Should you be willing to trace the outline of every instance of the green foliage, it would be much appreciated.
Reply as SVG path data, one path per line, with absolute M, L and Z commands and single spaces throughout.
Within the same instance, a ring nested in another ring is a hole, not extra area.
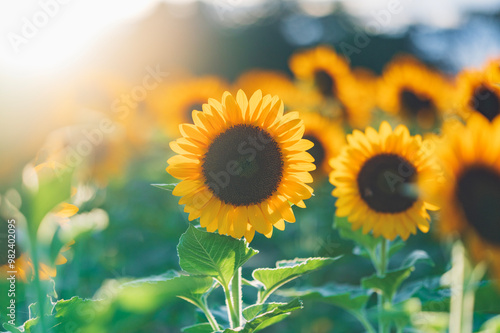
M 300 289 L 287 289 L 279 291 L 279 295 L 291 297 L 300 297 L 301 299 L 319 301 L 330 304 L 352 311 L 360 311 L 365 308 L 367 302 L 370 296 L 366 290 L 356 286 L 344 285 L 340 285 L 331 283 L 320 287 L 315 287 L 307 286 Z
M 178 184 L 175 183 L 171 184 L 150 184 L 153 186 L 159 188 L 163 190 L 169 191 L 173 191 L 174 189 L 177 185 Z
M 391 300 L 392 300 L 397 290 L 404 280 L 406 280 L 414 269 L 414 267 L 407 267 L 409 268 L 404 268 L 387 272 L 384 277 L 379 276 L 376 274 L 362 279 L 361 284 L 363 288 L 372 289 L 378 292 L 383 294 Z
M 71 192 L 72 170 L 66 170 L 59 172 L 45 167 L 38 175 L 33 168 L 26 177 L 26 183 L 27 187 L 23 198 L 21 210 L 29 222 L 32 232 L 36 231 L 43 218 L 59 204 L 64 201 L 70 198 Z
M 203 231 L 190 225 L 185 233 L 180 238 L 179 244 L 177 248 L 179 257 L 179 262 L 182 269 L 190 274 L 195 275 L 210 276 L 215 278 L 226 288 L 237 270 L 254 255 L 259 252 L 249 247 L 247 242 L 243 240 L 238 240 L 231 237 Z
M 276 264 L 277 268 L 260 268 L 253 271 L 252 275 L 255 280 L 260 282 L 263 285 L 264 289 L 261 294 L 260 298 L 260 302 L 264 302 L 273 292 L 283 285 L 303 275 L 327 266 L 339 258 L 317 258 L 297 259 L 288 261 L 278 261 Z
M 250 320 L 245 323 L 244 326 L 237 329 L 226 329 L 223 333 L 234 333 L 232 332 L 249 333 L 256 332 L 265 328 L 282 320 L 292 312 L 303 308 L 302 301 L 295 299 L 288 303 L 284 303 L 264 306 L 258 310 L 258 308 L 250 310 L 253 313 L 257 313 L 257 316 Z M 249 314 L 249 311 L 246 312 Z
M 334 227 L 338 230 L 341 237 L 345 239 L 354 241 L 356 245 L 362 246 L 368 253 L 373 253 L 380 242 L 382 238 L 374 238 L 371 233 L 363 234 L 361 229 L 356 230 L 352 230 L 352 225 L 347 219 L 347 217 L 339 217 L 335 216 L 334 223 Z
M 187 333 L 211 333 L 214 331 L 209 323 L 199 323 L 201 324 L 197 324 L 190 326 L 186 327 L 182 329 L 182 332 Z

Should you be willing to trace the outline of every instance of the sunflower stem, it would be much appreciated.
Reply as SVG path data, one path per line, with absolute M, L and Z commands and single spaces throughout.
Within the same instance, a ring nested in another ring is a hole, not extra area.
M 218 331 L 220 328 L 215 318 L 211 312 L 210 311 L 207 302 L 206 297 L 198 304 L 197 304 L 200 309 L 202 310 L 206 317 L 211 327 L 214 331 Z
M 34 283 L 36 291 L 38 303 L 40 326 L 41 332 L 48 332 L 45 313 L 45 307 L 46 295 L 43 290 L 42 285 L 40 281 L 40 273 L 39 275 L 40 266 L 38 252 L 38 246 L 36 238 L 36 233 L 30 231 L 30 243 L 32 251 L 31 256 L 33 264 L 34 276 Z
M 349 311 L 353 316 L 359 320 L 359 321 L 363 326 L 368 333 L 376 333 L 375 329 L 373 327 L 370 323 L 366 318 L 366 315 L 357 311 Z
M 234 312 L 234 323 L 235 327 L 239 327 L 242 322 L 242 295 L 241 291 L 242 287 L 242 270 L 241 266 L 237 271 L 233 277 L 231 284 L 231 294 Z
M 231 328 L 235 328 L 234 308 L 233 305 L 230 291 L 228 285 L 223 285 L 224 292 L 225 294 L 227 311 L 228 313 L 228 317 L 230 325 Z
M 377 273 L 379 277 L 384 277 L 386 273 L 387 265 L 387 256 L 388 240 L 383 239 L 380 246 L 379 258 L 379 262 L 375 265 L 377 268 Z M 378 303 L 379 319 L 378 317 L 379 325 L 379 333 L 386 333 L 387 329 L 382 319 L 382 315 L 387 301 L 383 292 L 380 292 L 378 296 Z

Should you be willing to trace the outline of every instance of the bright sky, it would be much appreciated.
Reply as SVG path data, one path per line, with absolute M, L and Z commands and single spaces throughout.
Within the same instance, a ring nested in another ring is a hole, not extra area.
M 0 1 L 0 67 L 14 72 L 36 72 L 49 73 L 55 69 L 60 70 L 78 59 L 96 38 L 125 21 L 137 19 L 145 14 L 157 3 L 163 1 L 181 3 L 191 2 L 192 0 L 27 0 L 21 1 Z M 390 2 L 399 2 L 402 9 L 397 15 L 392 15 L 388 24 L 383 24 L 382 31 L 390 31 L 416 21 L 443 27 L 453 26 L 459 22 L 460 14 L 467 9 L 498 9 L 500 4 L 499 0 L 350 0 L 342 2 L 352 13 L 365 19 L 367 23 L 376 22 L 375 13 L 388 8 Z M 232 7 L 248 7 L 263 0 L 217 0 L 217 4 Z M 332 9 L 331 3 L 336 0 L 316 0 L 306 1 L 302 0 L 305 10 L 310 4 L 323 5 Z

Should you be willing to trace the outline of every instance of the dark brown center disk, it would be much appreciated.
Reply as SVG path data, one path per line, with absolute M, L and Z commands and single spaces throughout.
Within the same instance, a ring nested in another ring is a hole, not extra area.
M 470 102 L 471 107 L 486 117 L 491 122 L 496 116 L 500 114 L 500 98 L 494 91 L 489 88 L 485 86 L 480 86 L 475 92 L 473 97 Z
M 210 145 L 202 161 L 202 171 L 207 184 L 213 194 L 225 203 L 237 206 L 245 206 L 260 203 L 272 196 L 277 190 L 283 175 L 284 164 L 281 150 L 275 140 L 264 129 L 251 125 L 236 125 L 219 134 Z
M 360 171 L 357 178 L 359 192 L 362 198 L 368 205 L 372 209 L 377 212 L 384 213 L 397 213 L 405 211 L 411 207 L 417 199 L 408 192 L 408 185 L 415 181 L 415 167 L 405 159 L 400 156 L 393 154 L 381 154 L 373 157 L 366 161 Z
M 476 166 L 468 169 L 460 176 L 457 183 L 456 196 L 461 207 L 468 222 L 477 232 L 482 239 L 487 241 L 500 247 L 500 174 L 496 171 L 486 167 L 480 166 Z
M 314 81 L 317 88 L 323 96 L 328 97 L 335 97 L 336 93 L 336 87 L 335 82 L 333 78 L 330 74 L 323 70 L 319 70 L 314 73 Z
M 422 114 L 425 116 L 434 116 L 435 118 L 436 110 L 435 105 L 431 99 L 422 95 L 417 94 L 409 89 L 403 89 L 400 94 L 400 98 L 402 107 L 405 112 L 411 117 L 416 117 Z

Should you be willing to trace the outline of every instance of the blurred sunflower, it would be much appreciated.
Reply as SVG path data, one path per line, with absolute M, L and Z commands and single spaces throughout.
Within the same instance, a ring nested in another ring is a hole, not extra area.
M 290 59 L 289 66 L 295 76 L 299 80 L 298 87 L 303 94 L 309 97 L 303 108 L 319 110 L 326 116 L 343 122 L 354 128 L 363 128 L 370 123 L 371 111 L 374 105 L 374 92 L 369 88 L 373 87 L 371 76 L 362 71 L 352 72 L 346 60 L 335 52 L 332 48 L 325 46 L 320 46 L 315 48 L 294 54 Z M 318 94 L 324 98 L 316 98 L 313 93 Z
M 241 75 L 236 81 L 234 86 L 244 91 L 256 91 L 260 89 L 264 94 L 267 94 L 280 96 L 280 98 L 288 109 L 301 109 L 311 105 L 317 104 L 321 98 L 318 94 L 300 89 L 295 85 L 287 75 L 279 71 L 265 70 L 251 70 Z
M 305 207 L 303 200 L 311 197 L 313 189 L 304 183 L 312 183 L 312 178 L 309 172 L 315 169 L 311 155 L 305 151 L 312 147 L 312 142 L 302 139 L 304 125 L 297 112 L 290 112 L 283 116 L 284 104 L 277 96 L 264 95 L 258 89 L 249 100 L 241 89 L 234 98 L 228 91 L 223 94 L 221 103 L 211 98 L 203 107 L 203 111 L 193 111 L 192 116 L 195 124 L 183 124 L 179 126 L 183 137 L 170 143 L 172 150 L 179 154 L 172 157 L 168 160 L 167 172 L 182 181 L 175 187 L 173 194 L 182 197 L 178 203 L 186 205 L 184 210 L 189 213 L 189 221 L 199 217 L 201 226 L 212 232 L 216 230 L 221 234 L 227 234 L 237 238 L 245 237 L 250 243 L 256 231 L 270 238 L 274 227 L 281 230 L 285 227 L 284 221 L 296 222 L 290 202 L 300 207 Z
M 193 110 L 201 111 L 203 103 L 213 96 L 221 96 L 228 88 L 227 83 L 217 77 L 210 76 L 205 77 L 184 79 L 169 84 L 162 88 L 155 89 L 147 99 L 148 106 L 156 116 L 167 135 L 172 137 L 176 137 L 180 134 L 179 129 L 180 124 L 192 121 L 191 114 Z
M 314 146 L 308 150 L 314 159 L 314 163 L 316 167 L 315 173 L 320 172 L 328 175 L 331 170 L 329 162 L 332 158 L 337 156 L 345 144 L 345 136 L 342 127 L 337 123 L 317 113 L 311 112 L 304 112 L 300 114 L 300 118 L 304 121 L 305 129 L 303 138 L 314 143 Z
M 354 230 L 361 228 L 365 234 L 372 230 L 375 237 L 381 236 L 392 241 L 398 235 L 405 240 L 409 237 L 410 233 L 415 235 L 417 226 L 422 232 L 427 232 L 429 228 L 429 215 L 427 211 L 437 208 L 419 198 L 413 187 L 418 179 L 424 176 L 431 180 L 437 170 L 436 165 L 429 154 L 424 151 L 422 138 L 418 136 L 410 136 L 408 129 L 402 125 L 397 126 L 393 131 L 390 125 L 384 121 L 380 126 L 379 132 L 369 126 L 364 133 L 355 129 L 352 134 L 347 136 L 348 145 L 343 150 L 339 156 L 331 161 L 332 171 L 330 175 L 330 182 L 336 187 L 331 194 L 338 198 L 336 205 L 336 215 L 340 217 L 347 216 Z
M 474 113 L 480 113 L 491 122 L 500 112 L 500 86 L 498 81 L 494 81 L 497 76 L 490 67 L 489 71 L 465 70 L 460 73 L 457 78 L 457 83 L 456 100 L 458 104 L 456 108 L 457 113 L 463 118 L 468 119 Z
M 466 125 L 456 122 L 450 125 L 445 124 L 443 131 L 444 135 L 442 144 L 438 146 L 438 155 L 442 164 L 444 175 L 444 181 L 434 183 L 434 186 L 428 188 L 429 199 L 441 207 L 440 230 L 444 235 L 456 232 L 464 238 L 475 258 L 479 260 L 487 260 L 491 263 L 496 275 L 500 277 L 500 216 L 500 116 L 491 123 L 484 117 L 474 114 L 469 119 Z
M 442 74 L 427 67 L 416 59 L 410 56 L 399 56 L 392 60 L 386 67 L 380 80 L 378 87 L 378 104 L 382 110 L 400 117 L 408 123 L 416 122 L 419 127 L 427 130 L 440 125 L 443 116 L 451 107 L 450 102 L 451 86 Z
M 319 47 L 294 54 L 290 59 L 289 66 L 297 79 L 313 83 L 316 89 L 326 98 L 337 98 L 338 86 L 344 77 L 350 74 L 350 69 L 348 64 L 345 59 L 337 54 L 332 48 L 325 46 L 319 46 Z
M 488 77 L 488 80 L 499 85 L 500 85 L 500 58 L 489 61 L 485 69 Z

